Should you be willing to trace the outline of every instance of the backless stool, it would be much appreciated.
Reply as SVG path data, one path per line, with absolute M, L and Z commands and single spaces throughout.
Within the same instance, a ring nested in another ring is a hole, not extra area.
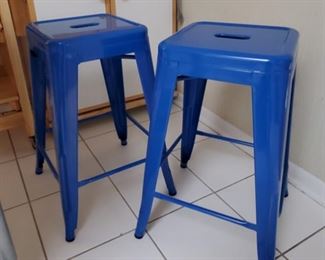
M 36 174 L 42 173 L 44 159 L 46 160 L 54 175 L 59 180 L 67 241 L 73 241 L 75 237 L 75 230 L 77 226 L 78 212 L 78 188 L 96 180 L 106 177 L 144 162 L 145 159 L 136 161 L 91 178 L 78 181 L 78 65 L 83 62 L 100 59 L 105 80 L 116 130 L 123 146 L 127 144 L 127 123 L 124 99 L 124 91 L 121 58 L 135 58 L 137 63 L 144 94 L 150 115 L 152 94 L 154 83 L 154 74 L 146 27 L 142 25 L 113 16 L 105 14 L 95 15 L 36 22 L 29 25 L 27 29 L 29 44 L 31 67 L 33 103 L 35 122 L 37 155 Z M 45 149 L 46 113 L 46 89 L 49 93 L 51 105 L 53 109 L 53 129 L 58 169 L 53 166 L 46 153 Z M 170 195 L 176 193 L 167 160 L 163 161 L 162 168 Z M 130 53 L 134 53 L 133 57 Z
M 144 234 L 154 198 L 160 199 L 199 211 L 245 227 L 257 232 L 257 239 L 258 259 L 263 260 L 274 259 L 276 238 L 277 220 L 280 208 L 280 202 L 286 191 L 286 181 L 289 147 L 291 103 L 293 90 L 298 36 L 298 32 L 290 28 L 239 24 L 204 22 L 198 22 L 186 27 L 160 44 L 155 87 L 154 103 L 150 125 L 142 200 L 135 236 L 140 239 Z M 256 206 L 256 223 L 252 223 L 217 212 L 156 192 L 155 189 L 160 162 L 163 154 L 164 143 L 175 84 L 179 77 L 186 80 L 185 86 L 181 156 L 181 166 L 185 167 L 190 158 L 193 147 L 195 134 L 205 134 L 197 129 L 200 112 L 207 79 L 249 85 L 252 89 L 253 127 L 254 144 L 217 135 L 205 135 L 226 141 L 252 146 L 254 150 L 255 182 Z

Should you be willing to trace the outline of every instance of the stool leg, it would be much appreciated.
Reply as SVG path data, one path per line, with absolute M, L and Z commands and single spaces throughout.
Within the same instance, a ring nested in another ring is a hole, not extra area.
M 185 80 L 184 96 L 183 115 L 182 132 L 181 155 L 181 167 L 186 168 L 189 160 L 191 156 L 195 140 L 196 133 L 199 121 L 204 94 L 206 85 L 206 80 L 202 79 L 196 79 L 192 80 Z
M 77 226 L 78 210 L 78 122 L 78 93 L 77 89 L 78 85 L 78 67 L 72 60 L 64 59 L 64 54 L 58 54 L 49 57 L 50 69 L 49 73 L 50 79 L 50 87 L 51 101 L 53 108 L 53 116 L 54 122 L 53 126 L 58 170 L 62 205 L 65 224 L 66 241 L 70 242 L 75 239 L 75 230 Z
M 288 196 L 288 178 L 289 164 L 290 146 L 291 132 L 292 116 L 293 104 L 294 100 L 295 80 L 295 72 L 293 78 L 292 82 L 290 104 L 288 120 L 287 132 L 286 145 L 284 164 L 284 168 L 282 186 L 281 192 L 280 209 L 280 214 L 282 213 L 283 205 L 284 198 Z
M 101 64 L 105 80 L 107 91 L 109 98 L 113 117 L 115 126 L 117 133 L 122 145 L 127 145 L 127 124 L 125 102 L 124 87 L 123 78 L 122 61 L 120 57 L 113 57 L 111 58 L 101 59 Z
M 45 77 L 44 62 L 40 53 L 35 50 L 30 50 L 31 77 L 32 79 L 32 92 L 34 115 L 35 132 L 36 148 L 36 163 L 35 174 L 42 174 L 43 170 L 44 157 L 41 151 L 45 151 L 46 129 L 46 82 Z
M 140 77 L 147 106 L 149 115 L 151 119 L 151 114 L 153 107 L 152 101 L 153 97 L 153 89 L 155 82 L 154 76 L 154 72 L 150 49 L 148 39 L 146 43 L 142 49 L 136 52 L 136 60 Z M 172 176 L 168 162 L 167 157 L 161 164 L 163 175 L 165 180 L 169 195 L 173 196 L 177 193 Z M 165 144 L 162 153 L 165 154 L 167 149 Z
M 285 126 L 285 119 L 286 115 L 285 104 L 287 88 L 287 76 L 279 74 L 272 77 L 262 76 L 255 75 L 256 84 L 253 85 L 252 93 L 253 107 L 254 146 L 255 180 L 256 210 L 256 224 L 258 255 L 258 259 L 263 260 L 273 260 L 275 255 L 277 221 L 279 209 L 279 205 L 281 188 L 280 187 L 281 183 L 284 154 Z
M 153 106 L 153 111 L 150 124 L 150 128 L 145 169 L 141 206 L 135 234 L 135 238 L 142 238 L 143 236 L 149 219 L 153 201 L 155 194 L 155 190 L 159 169 L 164 148 L 164 144 L 172 102 L 173 94 L 175 88 L 176 78 L 176 74 L 169 72 L 167 67 L 164 68 L 162 64 L 162 67 L 158 67 L 155 94 L 155 102 Z

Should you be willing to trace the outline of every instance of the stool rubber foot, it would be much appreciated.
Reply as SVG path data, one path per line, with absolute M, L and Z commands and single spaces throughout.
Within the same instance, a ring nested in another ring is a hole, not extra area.
M 285 198 L 289 196 L 289 192 L 287 190 L 284 195 Z
M 38 175 L 39 175 L 43 173 L 43 167 L 41 166 L 42 167 L 38 167 L 35 169 L 35 173 Z
M 127 144 L 127 140 L 121 140 L 121 144 L 122 146 L 126 146 Z
M 144 235 L 140 236 L 139 236 L 136 234 L 134 234 L 135 238 L 138 239 L 142 239 Z
M 177 193 L 177 191 L 173 191 L 175 192 L 169 192 L 170 197 L 171 196 L 175 196 Z
M 75 239 L 76 238 L 72 238 L 70 239 L 66 238 L 66 242 L 70 243 L 74 241 Z
M 180 167 L 183 168 L 187 168 L 187 162 L 181 162 Z
M 66 242 L 70 242 L 69 243 L 74 241 L 75 239 L 75 234 L 71 235 L 66 235 L 66 239 L 65 237 Z

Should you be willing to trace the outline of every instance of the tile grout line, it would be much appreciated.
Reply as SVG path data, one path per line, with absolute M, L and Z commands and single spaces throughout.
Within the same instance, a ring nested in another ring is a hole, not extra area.
M 28 204 L 28 201 L 26 201 L 26 202 L 18 204 L 14 206 L 4 209 L 3 208 L 3 212 L 6 212 L 14 209 L 24 205 Z
M 298 187 L 293 183 L 289 180 L 289 177 L 288 179 L 288 183 L 292 186 L 297 190 L 303 194 L 303 195 L 307 197 L 315 203 L 324 209 L 325 209 L 325 205 L 324 205 L 318 201 L 316 200 L 300 188 Z M 289 176 L 290 174 L 290 169 L 289 171 Z
M 13 147 L 14 147 L 11 141 L 10 140 L 9 134 L 9 130 L 6 130 L 2 132 L 6 134 L 5 140 L 6 138 L 9 142 L 9 145 L 11 149 L 13 157 L 14 158 L 9 159 L 5 159 L 5 161 L 0 162 L 0 165 L 4 163 L 11 162 L 9 161 L 14 161 L 16 159 Z
M 156 242 L 147 230 L 145 232 L 149 238 L 155 246 L 164 259 L 165 260 L 167 260 L 167 258 L 159 247 L 157 243 Z
M 187 209 L 186 207 L 182 206 L 178 206 L 177 208 L 160 216 L 157 217 L 149 221 L 148 224 L 152 224 L 152 223 L 165 217 L 172 214 L 173 213 L 178 211 L 182 209 Z M 196 199 L 190 202 L 192 203 L 193 203 L 193 204 L 197 202 L 214 194 L 213 192 L 212 192 L 208 194 Z M 165 202 L 163 203 L 167 203 L 169 202 Z
M 43 195 L 34 199 L 32 199 L 30 200 L 31 204 L 33 202 L 35 202 L 44 198 L 46 198 L 53 195 L 60 193 L 60 190 L 56 191 L 55 191 L 45 195 Z
M 325 226 L 323 226 L 323 227 L 313 233 L 298 243 L 282 253 L 281 252 L 281 251 L 277 249 L 278 250 L 280 254 L 277 258 L 277 259 L 281 257 L 282 257 L 288 260 L 288 258 L 284 255 L 286 254 L 307 240 L 323 230 L 324 228 L 325 230 Z M 256 174 L 253 174 L 245 178 L 223 188 L 215 192 L 217 196 L 225 202 L 217 193 L 233 185 L 242 181 L 255 175 Z M 254 159 L 254 158 L 255 157 L 245 150 L 241 148 L 241 146 L 231 143 L 231 144 L 244 153 L 251 158 Z M 218 134 L 220 134 L 200 120 L 199 122 L 201 123 L 207 127 L 214 132 Z M 190 171 L 192 171 L 194 175 L 196 175 L 192 170 Z M 178 105 L 176 105 L 180 108 L 182 108 Z M 298 190 L 302 192 L 302 191 L 298 189 Z M 229 206 L 233 209 L 230 205 Z M 290 183 L 291 185 L 293 184 L 291 183 Z M 227 205 L 229 204 L 227 203 L 226 203 Z
M 13 159 L 11 159 L 0 162 L 0 166 L 3 164 L 10 163 L 8 162 L 13 162 L 17 159 L 15 158 Z
M 90 139 L 97 137 L 114 132 L 116 132 L 116 130 L 114 127 L 113 129 L 106 131 L 102 133 L 97 134 L 92 136 L 86 137 L 82 137 L 81 133 L 80 132 L 79 130 L 79 135 L 81 139 L 81 136 L 84 141 Z M 131 124 L 126 126 L 128 127 L 136 127 L 136 125 L 131 121 L 127 118 L 127 121 L 131 122 L 129 123 Z M 150 121 L 149 118 L 144 120 L 139 120 L 138 122 L 141 124 L 146 123 Z M 175 111 L 173 112 L 169 113 L 171 114 L 175 114 L 180 112 L 182 111 Z
M 250 175 L 243 178 L 239 180 L 234 182 L 234 183 L 227 185 L 215 191 L 215 193 L 218 193 L 225 190 L 226 189 L 235 185 L 243 181 L 255 176 L 254 172 L 253 174 Z
M 136 220 L 138 219 L 137 216 L 129 204 L 120 191 L 110 177 L 108 177 L 106 178 L 110 181 L 114 188 L 118 193 L 121 197 L 126 205 L 134 216 Z M 93 152 L 84 139 L 80 136 L 80 137 L 83 141 L 85 144 L 87 148 L 91 154 L 95 159 L 102 169 L 104 172 L 105 170 L 105 169 Z M 155 241 L 149 236 L 149 237 L 154 244 L 157 249 L 164 259 L 167 259 L 164 254 L 163 254 L 161 250 L 157 245 Z
M 245 180 L 245 179 L 249 178 L 254 175 L 252 175 L 248 176 L 235 182 L 220 189 L 216 191 L 214 190 L 199 177 L 190 167 L 185 168 L 188 169 L 200 182 L 204 185 L 213 193 L 220 199 L 230 208 L 240 217 L 245 220 L 246 220 L 242 215 L 237 212 L 239 211 L 236 210 L 230 205 L 222 198 L 217 194 L 217 193 L 238 183 Z M 180 161 L 176 156 L 172 154 L 176 159 L 176 160 Z
M 78 254 L 72 256 L 67 258 L 67 260 L 70 260 L 82 255 L 95 249 L 111 242 L 127 235 L 135 230 L 136 229 L 132 229 L 128 231 L 120 234 L 120 235 L 117 236 L 107 240 L 99 244 L 88 249 L 78 253 Z
M 16 159 L 16 161 L 15 159 L 18 168 L 21 180 L 25 191 L 28 202 L 27 203 L 31 212 L 34 223 L 36 230 L 41 246 L 45 259 L 48 259 L 43 241 L 42 240 L 39 228 L 38 227 L 34 211 L 33 210 L 28 192 L 27 193 L 27 189 L 25 181 L 23 177 L 22 171 L 19 163 L 18 162 L 17 156 L 16 152 L 10 132 L 8 130 L 8 134 L 10 142 L 12 146 L 13 152 Z
M 282 256 L 283 256 L 297 247 L 305 242 L 311 238 L 315 235 L 319 233 L 324 230 L 325 230 L 325 226 L 322 226 L 322 227 L 306 237 L 302 240 L 291 247 L 283 252 L 281 255 Z
M 237 145 L 231 142 L 226 142 L 229 143 L 234 146 L 241 151 L 247 155 L 252 158 L 254 158 L 254 156 L 253 156 L 249 153 L 243 149 L 242 149 L 240 145 Z M 213 132 L 219 135 L 223 135 L 217 131 L 209 126 L 205 123 L 199 119 L 199 122 L 208 128 Z M 172 103 L 176 106 L 181 109 L 182 112 L 183 108 L 184 107 L 180 107 L 182 106 L 175 104 L 177 103 Z M 208 137 L 207 138 L 208 140 Z
M 275 259 L 280 259 L 278 258 L 282 257 L 282 252 L 278 249 L 276 247 L 276 254 L 278 252 L 279 253 L 278 256 L 275 256 Z M 285 259 L 286 259 L 286 258 L 285 257 Z
M 216 193 L 220 191 L 221 190 L 216 191 L 214 190 L 199 177 L 191 168 L 187 167 L 186 169 L 187 169 L 205 186 L 214 194 L 216 195 L 216 197 L 220 199 L 241 218 L 245 220 L 246 220 L 243 216 L 238 213 L 237 210 L 236 210 L 223 199 Z M 249 176 L 234 183 L 222 188 L 223 189 L 230 187 L 233 185 L 237 184 L 237 183 L 242 181 L 252 176 Z M 180 162 L 180 161 L 176 156 L 172 154 L 176 159 L 177 160 Z

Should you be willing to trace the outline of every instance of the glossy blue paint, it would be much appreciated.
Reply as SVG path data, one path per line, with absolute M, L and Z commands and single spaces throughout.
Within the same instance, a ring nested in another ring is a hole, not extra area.
M 121 58 L 131 59 L 135 58 L 137 63 L 146 101 L 150 108 L 153 93 L 154 79 L 154 73 L 146 27 L 142 25 L 120 18 L 106 14 L 95 15 L 36 22 L 27 26 L 27 33 L 29 44 L 31 65 L 32 87 L 36 137 L 37 154 L 36 173 L 41 174 L 43 166 L 44 157 L 59 178 L 61 197 L 65 223 L 66 241 L 73 241 L 75 237 L 75 230 L 77 226 L 78 212 L 78 187 L 116 173 L 144 162 L 144 160 L 136 161 L 90 179 L 78 182 L 78 99 L 78 65 L 83 62 L 100 59 L 110 102 L 115 126 L 122 145 L 126 145 L 127 133 L 122 67 Z M 53 131 L 54 135 L 58 170 L 54 168 L 45 152 L 45 103 L 47 90 L 50 97 L 50 103 L 53 109 Z M 169 194 L 176 194 L 167 159 L 161 164 Z M 129 54 L 134 52 L 135 56 Z
M 185 138 L 182 142 L 182 161 L 185 165 L 190 156 L 193 145 L 193 135 L 195 135 L 205 86 L 205 79 L 209 79 L 242 84 L 251 86 L 252 90 L 253 127 L 256 201 L 256 223 L 253 227 L 257 233 L 257 241 L 258 259 L 263 260 L 274 259 L 275 253 L 276 233 L 285 161 L 289 157 L 284 155 L 290 151 L 286 147 L 289 134 L 288 125 L 292 95 L 292 81 L 296 65 L 296 58 L 298 38 L 298 32 L 289 28 L 281 27 L 205 22 L 199 22 L 188 26 L 159 44 L 159 51 L 152 118 L 150 125 L 142 200 L 135 236 L 140 239 L 144 234 L 150 214 L 154 196 L 208 214 L 228 220 L 225 216 L 196 207 L 176 199 L 170 199 L 155 192 L 158 173 L 168 122 L 176 79 L 180 77 L 192 81 L 185 86 L 183 135 Z M 190 88 L 198 88 L 196 91 Z

